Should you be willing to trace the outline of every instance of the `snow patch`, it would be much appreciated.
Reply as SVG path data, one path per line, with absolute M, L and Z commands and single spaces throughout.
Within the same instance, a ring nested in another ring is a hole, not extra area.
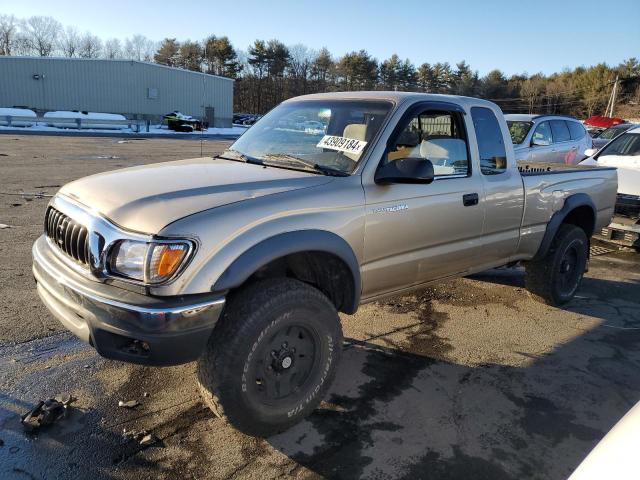
M 34 119 L 34 122 L 38 118 L 35 112 L 29 109 L 17 108 L 0 108 L 0 126 L 7 126 L 8 122 L 6 118 L 2 118 L 7 116 L 18 117 L 29 117 Z M 26 121 L 11 121 L 12 126 L 21 127 L 31 127 L 33 124 L 33 122 Z
M 60 128 L 77 128 L 76 122 L 56 122 L 55 119 L 68 119 L 75 120 L 80 119 L 80 129 L 109 129 L 120 130 L 129 128 L 128 124 L 106 123 L 100 123 L 104 121 L 120 121 L 125 122 L 128 120 L 123 115 L 107 113 L 96 112 L 51 111 L 44 114 L 42 118 L 53 120 L 46 123 L 50 126 Z

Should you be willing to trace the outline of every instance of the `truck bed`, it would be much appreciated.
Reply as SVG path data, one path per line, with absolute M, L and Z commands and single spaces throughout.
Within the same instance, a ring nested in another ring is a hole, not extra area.
M 615 168 L 569 165 L 549 163 L 518 162 L 518 169 L 522 177 L 525 201 L 521 227 L 521 239 L 518 251 L 524 259 L 527 253 L 536 251 L 543 237 L 549 221 L 554 213 L 562 209 L 566 198 L 572 195 L 583 193 L 587 195 L 595 207 L 596 215 L 594 232 L 598 232 L 609 224 L 614 213 L 614 207 L 617 190 L 617 173 Z

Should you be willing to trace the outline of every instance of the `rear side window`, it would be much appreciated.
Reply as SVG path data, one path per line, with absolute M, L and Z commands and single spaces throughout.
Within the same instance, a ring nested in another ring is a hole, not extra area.
M 582 139 L 586 135 L 586 131 L 584 127 L 580 123 L 572 121 L 566 121 L 570 132 L 570 136 L 572 140 L 577 140 Z
M 570 141 L 571 139 L 570 133 L 566 123 L 564 120 L 553 120 L 550 121 L 553 137 L 553 142 L 556 143 Z
M 505 172 L 507 167 L 506 152 L 503 135 L 496 117 L 490 109 L 482 107 L 471 107 L 471 113 L 477 140 L 480 159 L 481 172 L 485 175 L 495 175 Z

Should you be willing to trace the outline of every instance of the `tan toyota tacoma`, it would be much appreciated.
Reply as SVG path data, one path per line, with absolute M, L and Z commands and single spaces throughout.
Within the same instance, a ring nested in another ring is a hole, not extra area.
M 538 299 L 559 305 L 573 298 L 588 263 L 590 235 L 610 223 L 617 191 L 616 169 L 538 164 L 517 166 L 506 122 L 496 104 L 474 98 L 394 92 L 361 92 L 309 95 L 288 100 L 267 114 L 221 155 L 136 167 L 90 176 L 63 186 L 46 210 L 44 233 L 33 246 L 33 269 L 40 297 L 53 314 L 70 330 L 107 358 L 149 365 L 169 365 L 197 361 L 197 381 L 205 402 L 218 414 L 246 433 L 263 436 L 286 429 L 313 411 L 329 387 L 337 367 L 343 340 L 338 311 L 352 315 L 360 305 L 435 282 L 521 261 L 526 266 L 526 286 Z

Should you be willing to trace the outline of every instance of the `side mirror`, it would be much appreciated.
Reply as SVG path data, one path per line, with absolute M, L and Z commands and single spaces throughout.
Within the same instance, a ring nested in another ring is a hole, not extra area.
M 404 158 L 388 162 L 377 170 L 374 180 L 378 184 L 390 184 L 394 183 L 411 184 L 428 184 L 434 181 L 434 168 L 431 160 L 420 158 Z
M 584 151 L 584 155 L 587 157 L 591 157 L 592 156 L 596 153 L 597 153 L 598 149 L 594 148 L 589 148 Z
M 550 144 L 551 143 L 546 140 L 542 139 L 537 139 L 533 138 L 531 142 L 531 146 L 549 146 Z

